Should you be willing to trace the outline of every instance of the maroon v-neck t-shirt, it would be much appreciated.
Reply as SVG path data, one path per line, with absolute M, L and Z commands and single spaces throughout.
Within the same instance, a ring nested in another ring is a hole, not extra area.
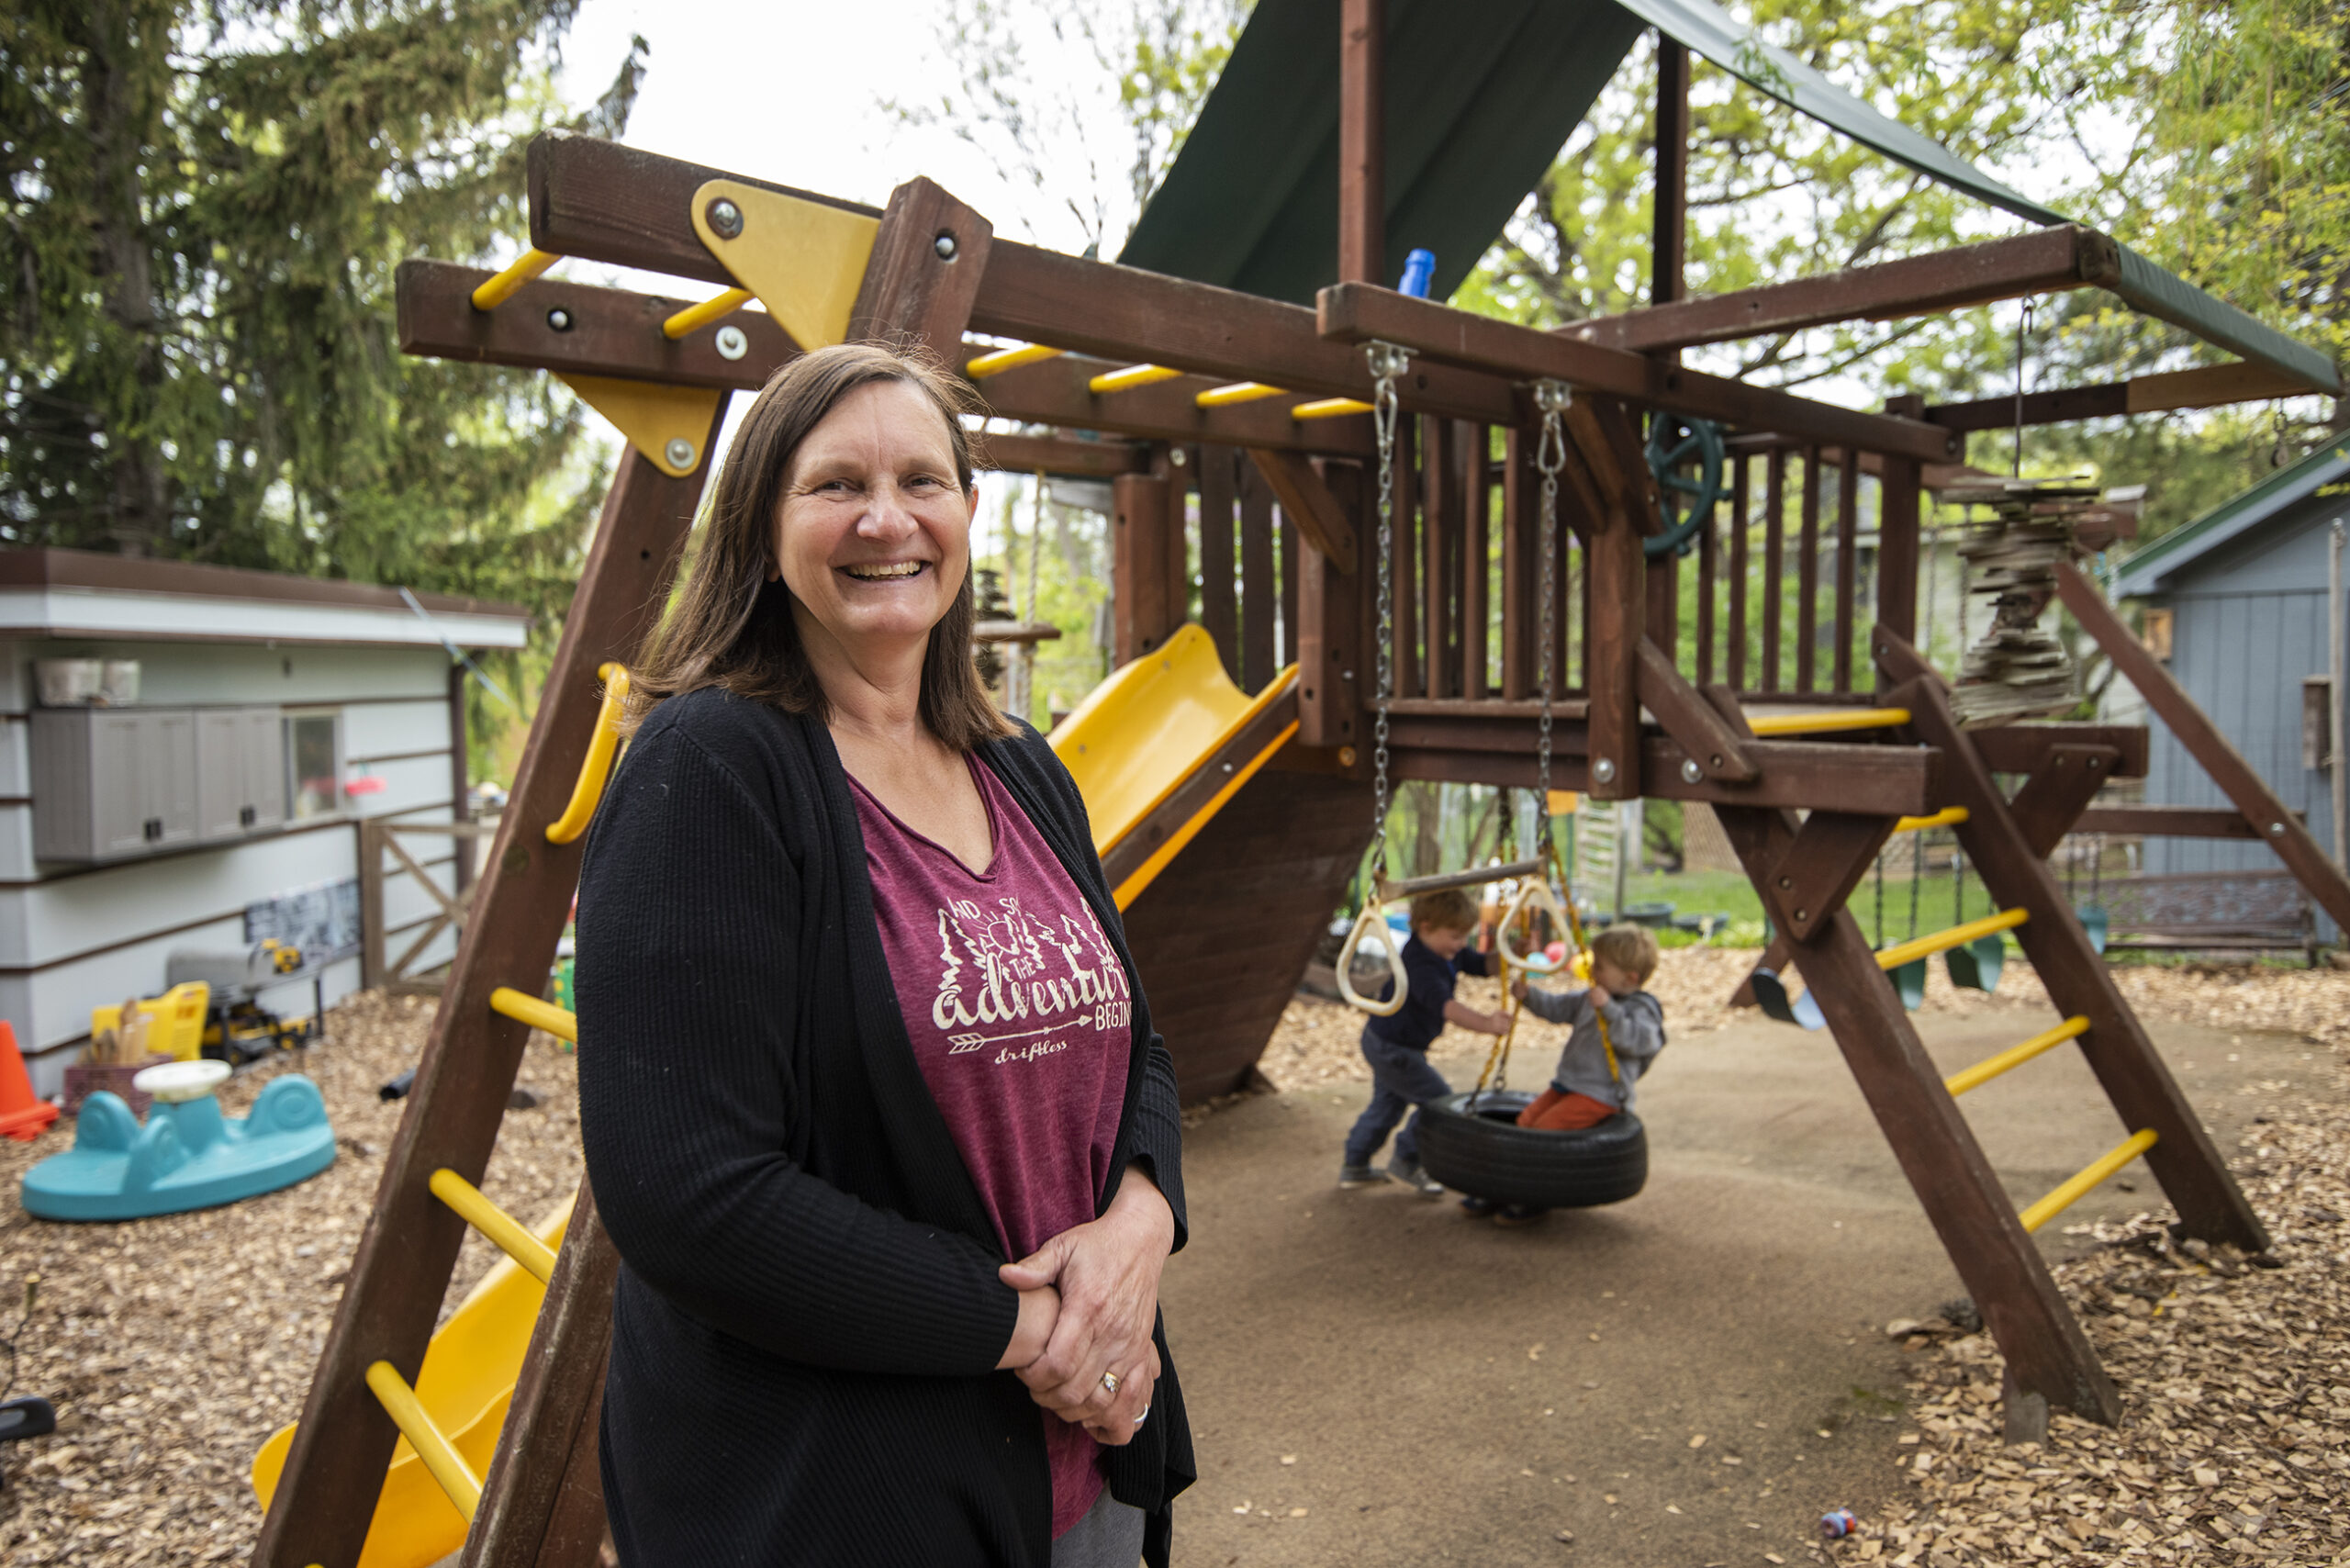
M 1024 1258 L 1056 1235 L 1095 1218 L 1123 1107 L 1131 1047 L 1131 996 L 1122 965 L 1085 899 L 1042 836 L 990 768 L 972 761 L 968 768 L 988 812 L 994 856 L 984 872 L 974 873 L 946 849 L 904 824 L 860 786 L 855 790 L 879 934 L 916 1059 L 1011 1259 Z M 1057 1538 L 1087 1514 L 1102 1488 L 1098 1446 L 1084 1429 L 1041 1410 L 1050 1460 Z

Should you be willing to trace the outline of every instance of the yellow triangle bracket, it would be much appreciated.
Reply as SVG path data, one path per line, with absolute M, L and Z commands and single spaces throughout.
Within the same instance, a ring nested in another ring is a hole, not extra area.
M 879 226 L 878 218 L 738 182 L 721 179 L 705 182 L 692 197 L 691 222 L 705 245 L 743 286 L 755 293 L 769 313 L 805 351 L 845 342 L 852 314 Z
M 689 477 L 707 457 L 703 444 L 709 438 L 722 394 L 719 389 L 687 387 L 626 379 L 563 373 L 561 380 L 618 428 L 635 449 L 670 477 Z

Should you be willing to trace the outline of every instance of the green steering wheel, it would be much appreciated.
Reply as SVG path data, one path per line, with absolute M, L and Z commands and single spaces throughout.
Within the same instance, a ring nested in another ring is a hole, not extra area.
M 1686 554 L 1699 527 L 1710 518 L 1724 492 L 1722 483 L 1725 451 L 1721 426 L 1710 420 L 1659 413 L 1652 416 L 1645 454 L 1660 489 L 1660 509 L 1665 532 L 1643 540 L 1644 554 L 1651 559 Z M 1698 472 L 1693 475 L 1683 471 L 1694 459 Z M 1685 498 L 1685 506 L 1677 508 L 1675 497 Z

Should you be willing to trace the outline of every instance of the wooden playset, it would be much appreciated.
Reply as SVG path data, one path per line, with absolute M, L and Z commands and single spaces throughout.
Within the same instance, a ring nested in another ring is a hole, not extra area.
M 465 1564 L 591 1563 L 603 1530 L 595 1441 L 616 1258 L 584 1184 L 554 1259 L 478 1194 L 530 1027 L 576 1038 L 573 1017 L 537 998 L 573 895 L 583 827 L 611 757 L 599 670 L 632 655 L 669 589 L 727 402 L 811 346 L 853 339 L 920 343 L 966 371 L 995 413 L 1045 433 L 989 437 L 994 465 L 1112 479 L 1116 664 L 1211 649 L 1246 698 L 1183 743 L 1183 767 L 1125 811 L 1103 851 L 1156 1014 L 1192 1099 L 1241 1084 L 1372 839 L 1374 789 L 1390 777 L 1705 801 L 1716 812 L 1781 935 L 1766 968 L 1799 973 L 2009 1363 L 2011 1406 L 2114 1420 L 2120 1402 L 2030 1234 L 2112 1170 L 2142 1157 L 2189 1236 L 2258 1251 L 2266 1234 L 2076 920 L 2044 857 L 2071 829 L 2262 837 L 2336 921 L 2350 924 L 2350 886 L 2067 559 L 2044 562 L 2046 583 L 2226 790 L 2233 813 L 2093 806 L 2100 785 L 2146 769 L 2145 730 L 2046 722 L 1964 728 L 1950 685 L 1916 647 L 1920 494 L 1944 481 L 1969 430 L 2340 387 L 2329 364 L 2074 226 L 1708 299 L 1682 297 L 1680 150 L 1665 139 L 1653 307 L 1552 333 L 1479 317 L 1382 286 L 1396 250 L 1382 185 L 1381 0 L 1347 0 L 1326 52 L 1338 82 L 1336 278 L 1312 308 L 997 239 L 987 218 L 924 179 L 900 186 L 882 211 L 602 141 L 548 135 L 529 152 L 530 255 L 500 274 L 420 260 L 399 274 L 400 339 L 408 352 L 561 374 L 629 437 L 334 1327 L 274 1485 L 256 1564 L 355 1564 L 402 1438 L 464 1521 Z M 1751 334 L 2103 286 L 2244 355 L 2232 365 L 1990 402 L 1861 412 L 1684 367 L 1678 350 Z M 467 1223 L 512 1238 L 547 1291 L 486 1474 L 435 1426 L 412 1392 Z M 2112 1101 L 2121 1142 L 2080 1176 L 2019 1215 L 1970 1134 L 1958 1095 L 2056 1047 L 2080 1050 Z M 1925 1053 L 1886 969 L 1997 933 L 2012 934 L 2059 1010 L 2049 1029 L 1946 1082 Z M 1987 918 L 1878 953 L 1844 905 L 1890 836 L 1929 822 L 1953 827 L 1997 905 Z M 725 290 L 701 304 L 540 276 L 565 255 L 643 269 Z M 1701 420 L 1723 427 L 1721 504 L 1666 513 L 1684 441 L 1673 438 Z M 1685 125 L 1686 50 L 1661 42 L 1661 123 Z M 1874 489 L 1874 580 L 1863 576 L 1863 486 Z M 1390 394 L 1400 416 L 1382 442 L 1373 410 Z

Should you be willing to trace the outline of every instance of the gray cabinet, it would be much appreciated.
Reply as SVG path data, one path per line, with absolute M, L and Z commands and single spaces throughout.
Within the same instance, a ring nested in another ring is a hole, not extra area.
M 282 728 L 275 708 L 199 709 L 37 709 L 30 717 L 35 853 L 39 859 L 85 862 L 118 859 L 202 842 L 231 840 L 282 824 L 285 816 Z

